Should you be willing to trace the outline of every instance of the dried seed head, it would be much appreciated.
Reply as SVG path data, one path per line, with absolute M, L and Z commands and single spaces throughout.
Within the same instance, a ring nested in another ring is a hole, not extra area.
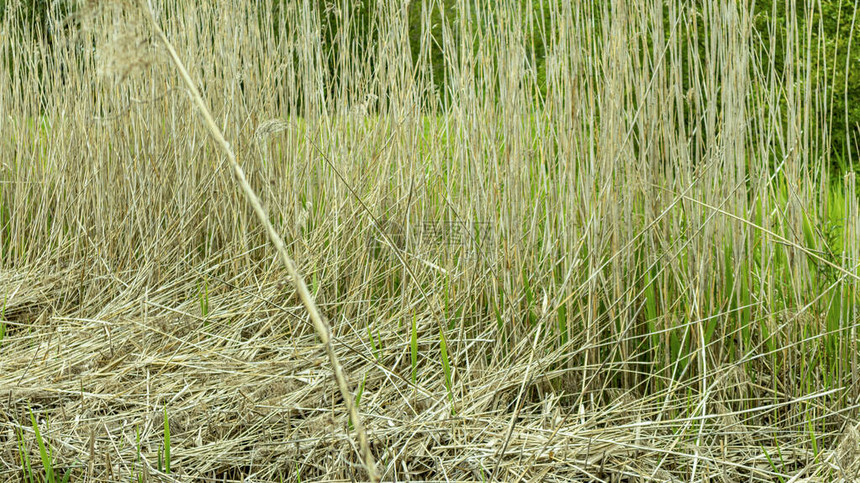
M 257 128 L 255 132 L 255 138 L 259 141 L 263 141 L 269 136 L 285 130 L 289 127 L 289 123 L 282 119 L 278 118 L 274 118 L 262 122 Z
M 121 83 L 133 74 L 149 67 L 157 61 L 158 53 L 154 40 L 144 22 L 144 14 L 137 3 L 121 0 L 84 2 L 80 12 L 81 24 L 83 29 L 92 33 L 97 41 L 95 53 L 98 77 L 112 78 L 115 83 Z
M 151 37 L 145 36 L 138 32 L 116 29 L 111 40 L 105 44 L 97 54 L 98 75 L 104 77 L 111 77 L 119 84 L 135 73 L 146 69 L 155 63 L 157 57 L 155 47 Z

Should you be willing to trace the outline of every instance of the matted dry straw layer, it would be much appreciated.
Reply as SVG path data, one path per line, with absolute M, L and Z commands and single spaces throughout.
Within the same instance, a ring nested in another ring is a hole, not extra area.
M 21 439 L 36 468 L 38 453 L 28 410 L 36 414 L 42 437 L 52 446 L 55 472 L 75 468 L 73 475 L 99 481 L 123 481 L 136 474 L 158 481 L 216 479 L 277 482 L 278 478 L 347 481 L 364 476 L 328 363 L 298 301 L 282 288 L 280 273 L 247 274 L 230 281 L 210 277 L 209 314 L 204 317 L 194 293 L 203 268 L 190 266 L 163 275 L 164 284 L 152 289 L 147 274 L 122 274 L 102 278 L 103 293 L 88 293 L 88 310 L 60 310 L 79 288 L 80 268 L 0 273 L 3 290 L 10 295 L 6 310 L 8 325 L 2 362 L 3 388 L 2 480 L 18 478 Z M 566 357 L 531 339 L 523 339 L 507 354 L 488 365 L 487 354 L 497 353 L 493 319 L 480 320 L 488 329 L 470 336 L 451 336 L 455 386 L 453 402 L 448 399 L 438 361 L 425 359 L 439 343 L 435 324 L 417 320 L 417 385 L 410 384 L 410 342 L 398 325 L 400 300 L 378 301 L 372 307 L 357 290 L 338 301 L 320 304 L 333 318 L 338 353 L 355 386 L 362 386 L 360 405 L 385 480 L 486 480 L 498 461 L 500 479 L 649 481 L 683 481 L 685 472 L 720 481 L 767 481 L 778 477 L 764 453 L 779 454 L 789 469 L 819 471 L 806 450 L 784 443 L 802 438 L 803 428 L 785 429 L 752 423 L 757 413 L 780 408 L 766 406 L 750 413 L 731 412 L 720 403 L 756 390 L 738 371 L 716 371 L 708 409 L 691 418 L 665 419 L 660 414 L 687 411 L 668 395 L 597 387 L 582 399 L 580 369 L 555 369 Z M 397 315 L 395 319 L 378 321 L 374 335 L 379 351 L 369 344 L 366 332 L 352 322 L 366 310 Z M 171 474 L 157 471 L 158 453 L 163 452 L 165 407 L 169 418 Z M 822 448 L 821 458 L 833 464 L 859 442 L 854 438 L 843 443 L 844 448 Z M 515 413 L 506 452 L 500 454 Z M 703 436 L 689 429 L 702 423 Z
M 848 481 L 858 473 L 858 349 L 856 304 L 860 225 L 855 178 L 830 179 L 827 99 L 833 80 L 807 62 L 817 51 L 790 43 L 813 28 L 795 21 L 755 20 L 745 2 L 628 1 L 580 2 L 500 1 L 469 9 L 469 2 L 365 2 L 366 9 L 340 3 L 221 1 L 216 3 L 158 2 L 154 15 L 201 93 L 327 321 L 383 480 L 626 481 Z M 24 21 L 11 2 L 0 24 L 0 462 L 0 482 L 68 474 L 73 481 L 348 481 L 368 478 L 353 425 L 307 311 L 232 175 L 225 153 L 213 143 L 164 48 L 136 3 L 51 4 L 45 25 Z M 786 47 L 778 59 L 762 39 L 766 32 Z

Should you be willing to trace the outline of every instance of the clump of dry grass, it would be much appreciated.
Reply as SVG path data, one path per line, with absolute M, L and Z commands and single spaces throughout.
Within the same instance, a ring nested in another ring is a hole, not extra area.
M 778 60 L 761 42 L 748 5 L 710 1 L 694 7 L 684 2 L 495 2 L 476 9 L 426 0 L 408 7 L 385 1 L 366 11 L 343 4 L 324 6 L 286 2 L 259 8 L 229 1 L 214 5 L 167 2 L 154 17 L 212 111 L 212 118 L 263 204 L 255 213 L 235 187 L 230 158 L 212 144 L 159 40 L 129 5 L 51 14 L 52 40 L 43 42 L 10 8 L 0 24 L 0 287 L 3 295 L 0 355 L 0 480 L 43 474 L 31 412 L 58 474 L 97 479 L 344 480 L 367 477 L 344 402 L 353 399 L 367 428 L 369 445 L 383 480 L 533 480 L 784 481 L 851 479 L 856 472 L 856 271 L 859 259 L 856 178 L 835 179 L 822 165 L 828 153 L 826 95 L 830 80 L 805 62 L 801 45 Z M 307 310 L 309 296 L 331 324 L 331 351 L 343 366 L 352 395 L 339 391 Z M 275 259 L 267 241 L 274 230 L 298 268 L 292 277 Z M 421 12 L 418 56 L 408 50 L 410 8 Z M 804 37 L 805 24 L 790 22 L 781 41 Z M 433 58 L 442 58 L 445 79 L 434 78 Z M 299 273 L 308 283 L 304 297 L 293 288 Z M 261 212 L 273 229 L 267 233 L 256 219 Z M 170 470 L 165 465 L 168 427 Z

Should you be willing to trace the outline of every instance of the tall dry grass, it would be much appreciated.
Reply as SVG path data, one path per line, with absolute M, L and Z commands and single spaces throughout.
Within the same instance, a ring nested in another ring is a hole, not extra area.
M 594 2 L 517 1 L 378 3 L 368 15 L 350 3 L 277 2 L 270 8 L 227 0 L 216 4 L 159 3 L 156 18 L 186 66 L 333 330 L 334 348 L 349 374 L 383 480 L 403 479 L 777 481 L 850 479 L 856 469 L 858 205 L 855 176 L 836 177 L 829 169 L 828 105 L 841 88 L 811 63 L 810 26 L 797 21 L 757 29 L 749 2 L 620 1 Z M 72 16 L 51 15 L 51 44 L 19 22 L 10 3 L 0 27 L 0 244 L 4 300 L 0 366 L 0 479 L 15 479 L 25 472 L 24 453 L 41 473 L 30 407 L 59 469 L 79 478 L 311 480 L 365 478 L 352 428 L 308 316 L 232 177 L 227 157 L 212 143 L 163 47 L 136 11 L 120 4 L 80 5 Z M 410 51 L 408 7 L 422 9 L 418 57 Z M 162 414 L 166 406 L 170 430 L 170 474 L 159 463 L 166 442 Z M 444 80 L 434 76 L 433 51 L 444 58 Z M 774 55 L 777 36 L 786 55 Z

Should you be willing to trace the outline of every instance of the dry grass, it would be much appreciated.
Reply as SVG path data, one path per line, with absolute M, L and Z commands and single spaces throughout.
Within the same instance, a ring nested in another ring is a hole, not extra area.
M 832 178 L 827 131 L 830 80 L 803 62 L 805 26 L 789 22 L 784 40 L 792 47 L 778 60 L 754 26 L 749 6 L 734 2 L 583 2 L 499 1 L 446 9 L 434 0 L 412 2 L 425 13 L 418 59 L 410 55 L 406 7 L 382 1 L 367 20 L 347 3 L 277 2 L 272 9 L 226 0 L 214 5 L 162 2 L 156 16 L 238 161 L 332 331 L 332 346 L 354 392 L 382 480 L 671 481 L 849 481 L 858 474 L 857 266 L 860 262 L 858 204 L 854 174 Z M 72 16 L 52 15 L 53 42 L 35 41 L 10 8 L 0 25 L 0 286 L 3 296 L 0 348 L 0 481 L 48 477 L 29 412 L 48 446 L 54 473 L 85 481 L 302 481 L 366 479 L 357 436 L 307 308 L 234 180 L 229 158 L 211 140 L 162 43 L 133 4 L 80 5 Z M 444 60 L 445 83 L 434 77 L 431 61 L 436 48 Z M 333 32 L 339 47 L 329 51 L 318 39 Z M 321 15 L 339 18 L 332 30 L 320 30 Z M 536 65 L 537 46 L 546 46 L 545 64 Z M 165 465 L 166 426 L 169 430 L 170 470 Z M 365 35 L 373 36 L 369 53 L 360 56 Z

